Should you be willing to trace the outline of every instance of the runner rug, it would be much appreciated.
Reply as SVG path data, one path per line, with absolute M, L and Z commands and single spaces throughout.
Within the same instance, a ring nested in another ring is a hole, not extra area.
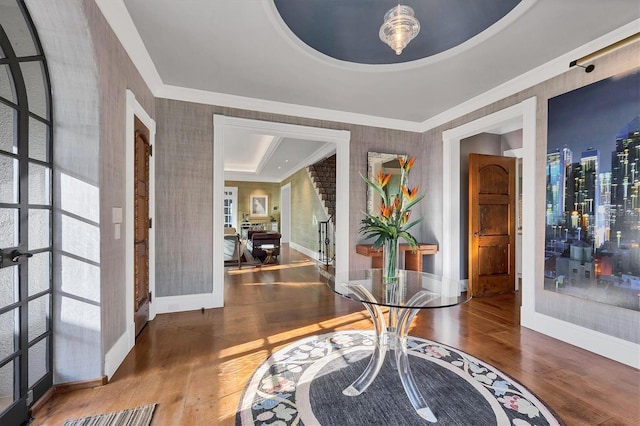
M 151 421 L 156 404 L 151 404 L 145 406 L 94 416 L 73 420 L 69 420 L 64 423 L 64 426 L 148 426 Z
M 397 372 L 387 357 L 379 375 L 363 394 L 353 397 L 343 395 L 342 390 L 348 387 L 365 369 L 374 346 L 373 333 L 365 331 L 343 331 L 305 338 L 277 351 L 257 369 L 243 392 L 236 417 L 236 425 L 325 425 L 426 425 L 431 424 L 416 414 L 404 390 Z M 410 336 L 409 343 L 410 367 L 417 386 L 438 420 L 435 425 L 487 425 L 538 426 L 563 424 L 542 402 L 523 386 L 492 366 L 459 350 L 436 342 Z

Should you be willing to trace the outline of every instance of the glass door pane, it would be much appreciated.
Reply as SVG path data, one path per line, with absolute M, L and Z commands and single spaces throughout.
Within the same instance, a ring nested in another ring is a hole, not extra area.
M 4 411 L 7 408 L 15 401 L 15 396 L 13 382 L 14 384 L 14 374 L 15 368 L 13 359 L 6 364 L 0 368 L 0 412 Z
M 15 108 L 2 103 L 0 103 L 0 150 L 10 153 L 16 153 L 16 131 L 15 131 L 17 124 L 17 112 Z M 0 68 L 0 74 L 2 72 Z
M 51 153 L 52 149 L 51 94 L 46 69 L 46 62 L 22 0 L 1 0 L 0 25 L 0 50 L 4 56 L 0 65 L 0 425 L 17 425 L 26 423 L 29 418 L 29 407 L 52 386 L 52 287 L 51 283 L 52 227 Z
M 0 203 L 16 203 L 18 198 L 18 184 L 17 180 L 19 168 L 17 159 L 6 155 L 0 154 Z

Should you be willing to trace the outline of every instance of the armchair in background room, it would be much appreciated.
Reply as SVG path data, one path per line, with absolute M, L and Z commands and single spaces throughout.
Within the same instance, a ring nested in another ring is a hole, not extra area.
M 247 250 L 249 250 L 254 258 L 257 258 L 263 261 L 268 257 L 277 258 L 280 252 L 280 242 L 281 236 L 280 232 L 256 230 L 257 231 L 249 231 L 247 243 Z M 270 252 L 269 254 L 265 249 L 268 245 Z
M 240 237 L 235 228 L 231 227 L 224 227 L 224 247 L 223 249 L 225 266 L 228 263 L 233 263 L 237 264 L 238 268 L 241 268 L 241 246 Z

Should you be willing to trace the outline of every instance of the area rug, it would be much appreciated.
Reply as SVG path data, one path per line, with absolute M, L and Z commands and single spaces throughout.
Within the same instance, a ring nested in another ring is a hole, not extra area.
M 156 404 L 151 404 L 145 406 L 94 416 L 73 420 L 69 420 L 64 423 L 64 426 L 147 426 L 150 424 Z
M 374 346 L 373 333 L 366 331 L 343 331 L 305 338 L 277 351 L 257 369 L 243 392 L 236 417 L 236 425 L 308 425 L 410 425 L 431 424 L 416 414 L 403 388 L 397 372 L 387 357 L 379 375 L 363 395 L 352 397 L 343 395 L 342 390 L 349 386 L 365 369 Z M 487 425 L 538 426 L 563 424 L 542 402 L 523 386 L 492 366 L 454 348 L 421 338 L 409 337 L 410 366 L 418 388 L 439 421 L 435 425 Z

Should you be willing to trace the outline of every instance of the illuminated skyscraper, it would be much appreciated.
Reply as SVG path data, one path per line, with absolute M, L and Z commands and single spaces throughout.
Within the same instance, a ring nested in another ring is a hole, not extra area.
M 599 248 L 602 244 L 611 239 L 610 233 L 611 231 L 611 172 L 599 173 L 599 189 L 600 201 L 596 211 L 596 224 L 594 248 Z
M 547 200 L 546 223 L 548 226 L 559 225 L 563 225 L 565 221 L 565 213 L 567 184 L 567 180 L 572 159 L 572 154 L 569 149 L 565 148 L 556 150 L 547 154 L 546 178 L 547 184 Z
M 637 240 L 640 235 L 640 192 L 640 117 L 637 117 L 620 131 L 616 139 L 616 149 L 612 154 L 611 189 L 611 230 L 622 232 L 622 239 L 628 241 Z
M 580 162 L 581 168 L 581 185 L 577 194 L 578 211 L 581 216 L 581 227 L 586 230 L 592 239 L 595 235 L 595 230 L 598 224 L 596 224 L 596 213 L 597 209 L 600 204 L 600 191 L 598 179 L 599 157 L 599 150 L 590 148 L 582 153 Z

